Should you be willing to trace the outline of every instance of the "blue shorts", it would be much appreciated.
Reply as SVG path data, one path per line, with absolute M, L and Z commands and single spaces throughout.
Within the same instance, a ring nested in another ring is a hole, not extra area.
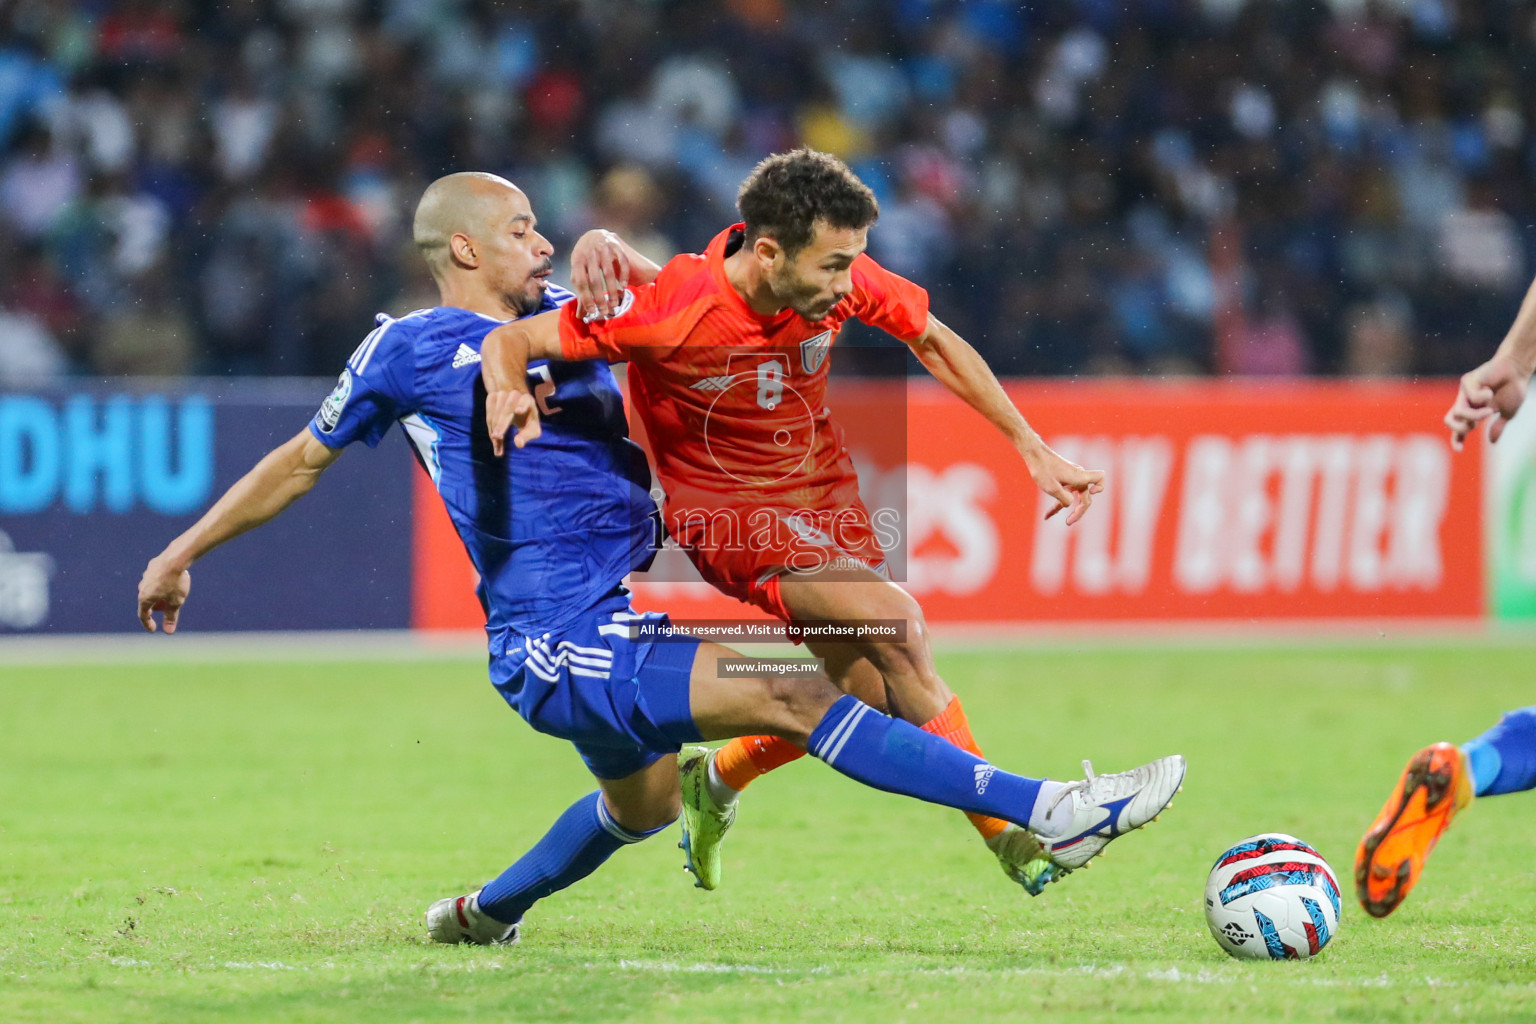
M 630 640 L 632 627 L 667 625 L 665 614 L 633 612 L 628 591 L 621 586 L 561 630 L 530 637 L 509 629 L 495 635 L 490 640 L 490 678 L 505 700 L 536 730 L 572 742 L 592 773 L 600 779 L 621 779 L 701 738 L 690 713 L 690 681 L 697 640 Z

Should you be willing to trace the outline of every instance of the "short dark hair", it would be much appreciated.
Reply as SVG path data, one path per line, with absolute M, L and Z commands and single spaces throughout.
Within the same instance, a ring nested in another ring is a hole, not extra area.
M 875 194 L 836 156 L 805 148 L 773 155 L 760 162 L 739 189 L 737 203 L 745 223 L 745 240 L 748 245 L 760 236 L 772 237 L 791 257 L 811 241 L 814 223 L 820 219 L 833 227 L 856 229 L 871 226 L 880 214 Z

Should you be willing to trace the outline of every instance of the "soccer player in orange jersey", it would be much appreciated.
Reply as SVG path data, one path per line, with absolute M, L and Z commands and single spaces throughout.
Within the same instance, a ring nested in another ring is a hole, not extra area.
M 1492 729 L 1459 747 L 1443 742 L 1424 747 L 1410 758 L 1388 799 L 1358 844 L 1355 865 L 1357 896 L 1364 909 L 1374 917 L 1386 917 L 1400 905 L 1419 880 L 1428 857 L 1452 822 L 1477 798 L 1536 789 L 1536 706 L 1508 711 Z M 1533 281 L 1509 331 L 1491 358 L 1462 376 L 1454 403 L 1444 418 L 1454 450 L 1461 451 L 1469 437 L 1486 421 L 1489 443 L 1497 443 L 1525 401 L 1536 364 L 1536 285 Z
M 881 267 L 863 252 L 879 210 L 873 193 L 837 158 L 808 149 L 768 157 L 759 164 L 738 193 L 743 222 L 721 232 L 702 254 L 677 255 L 647 286 L 614 289 L 586 304 L 516 322 L 491 333 L 482 352 L 488 392 L 517 388 L 529 358 L 628 360 L 631 404 L 649 435 L 671 535 L 715 587 L 789 622 L 900 620 L 907 628 L 899 640 L 806 640 L 840 687 L 982 757 L 960 703 L 935 670 L 922 610 L 912 596 L 889 580 L 879 536 L 863 504 L 843 435 L 825 403 L 830 349 L 844 323 L 853 317 L 885 331 L 907 344 L 929 371 L 1010 439 L 1032 479 L 1074 523 L 1088 510 L 1104 476 L 1063 459 L 1032 430 L 975 350 L 929 312 L 926 291 Z M 719 883 L 718 841 L 734 816 L 735 797 L 754 778 L 805 753 L 779 738 L 738 739 L 713 753 L 700 749 L 684 760 L 685 832 L 690 868 L 705 889 Z M 1074 864 L 1067 852 L 1088 836 L 1035 836 L 998 819 L 970 816 L 1009 876 L 1033 893 Z M 521 401 L 518 414 L 490 412 L 492 443 L 500 448 L 508 428 L 517 428 L 516 444 L 538 434 L 537 410 Z

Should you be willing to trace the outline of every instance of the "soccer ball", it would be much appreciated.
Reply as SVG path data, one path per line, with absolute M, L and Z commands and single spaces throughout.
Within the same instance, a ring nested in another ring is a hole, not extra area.
M 1204 898 L 1206 920 L 1218 944 L 1229 954 L 1239 959 L 1308 959 L 1323 949 L 1337 932 L 1340 919 L 1340 890 L 1333 870 L 1312 846 L 1288 834 L 1268 833 L 1246 838 L 1219 856 L 1206 882 Z

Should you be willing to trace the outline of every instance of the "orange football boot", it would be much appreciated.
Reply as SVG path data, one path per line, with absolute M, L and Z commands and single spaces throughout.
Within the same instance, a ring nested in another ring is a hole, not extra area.
M 1462 753 L 1455 745 L 1441 742 L 1424 748 L 1411 757 L 1393 792 L 1360 842 L 1355 859 L 1355 877 L 1358 899 L 1365 911 L 1374 917 L 1383 918 L 1395 910 L 1416 884 L 1428 855 L 1457 813 L 1470 803 L 1473 797 L 1471 776 Z

